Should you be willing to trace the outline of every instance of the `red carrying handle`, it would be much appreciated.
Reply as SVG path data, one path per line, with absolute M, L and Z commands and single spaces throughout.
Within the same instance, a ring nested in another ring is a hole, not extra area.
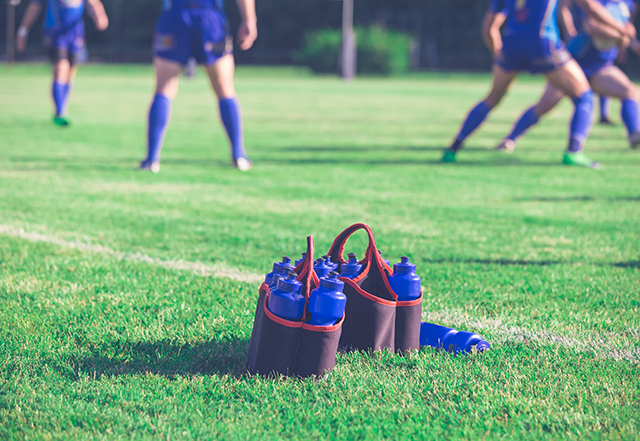
M 347 228 L 336 237 L 330 249 L 329 254 L 333 262 L 346 263 L 346 261 L 343 256 L 346 243 L 349 238 L 357 231 L 363 229 L 366 231 L 369 239 L 369 243 L 363 259 L 361 259 L 360 263 L 367 262 L 369 256 L 375 256 L 374 258 L 380 261 L 382 267 L 387 269 L 390 274 L 392 270 L 380 256 L 377 248 L 372 230 L 368 225 L 361 223 L 357 223 Z
M 314 264 L 314 241 L 313 236 L 307 236 L 307 249 L 304 261 L 295 268 L 295 269 L 298 274 L 297 280 L 303 283 L 302 293 L 308 301 L 311 290 L 319 285 L 319 279 L 313 268 Z

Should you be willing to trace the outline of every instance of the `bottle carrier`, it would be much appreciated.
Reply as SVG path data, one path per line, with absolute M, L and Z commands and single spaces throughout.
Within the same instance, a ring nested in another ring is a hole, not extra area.
M 307 250 L 304 261 L 295 268 L 299 280 L 303 285 L 302 291 L 307 301 L 302 321 L 288 321 L 273 314 L 267 307 L 270 291 L 269 286 L 263 283 L 260 288 L 246 366 L 249 373 L 266 375 L 272 373 L 277 373 L 302 377 L 321 376 L 334 367 L 336 355 L 339 346 L 346 350 L 374 351 L 384 349 L 397 352 L 405 352 L 419 349 L 422 302 L 423 295 L 412 301 L 397 301 L 398 297 L 390 287 L 388 279 L 392 271 L 377 249 L 372 231 L 367 225 L 359 223 L 344 230 L 334 241 L 328 254 L 332 262 L 340 267 L 347 262 L 343 257 L 345 245 L 350 236 L 358 230 L 365 230 L 369 240 L 365 256 L 359 263 L 363 266 L 359 275 L 352 279 L 344 277 L 339 278 L 344 284 L 344 293 L 347 298 L 345 314 L 333 326 L 313 326 L 306 322 L 311 317 L 308 308 L 309 293 L 319 285 L 319 279 L 314 270 L 314 243 L 312 235 L 307 238 Z

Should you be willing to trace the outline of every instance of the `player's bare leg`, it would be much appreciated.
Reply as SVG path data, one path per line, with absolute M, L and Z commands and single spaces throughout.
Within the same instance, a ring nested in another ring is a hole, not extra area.
M 601 69 L 591 77 L 591 84 L 594 91 L 602 95 L 614 97 L 620 99 L 621 103 L 621 116 L 628 133 L 628 138 L 632 148 L 636 148 L 640 143 L 640 124 L 639 113 L 640 89 L 628 78 L 629 77 L 616 66 L 608 66 Z
M 552 85 L 551 83 L 547 82 L 543 94 L 537 104 L 526 110 L 520 117 L 514 125 L 511 132 L 501 142 L 496 148 L 496 150 L 512 153 L 515 149 L 516 143 L 519 138 L 524 135 L 529 128 L 538 123 L 539 119 L 544 115 L 552 110 L 562 99 L 565 95 L 563 91 Z
M 140 169 L 147 170 L 157 173 L 160 168 L 160 155 L 165 136 L 170 120 L 172 102 L 177 94 L 179 85 L 179 77 L 182 71 L 182 65 L 172 61 L 158 57 L 156 57 L 153 62 L 156 76 L 156 85 L 154 97 L 149 112 L 148 136 L 147 141 L 147 156 L 140 164 Z
M 243 133 L 241 108 L 234 87 L 234 80 L 235 64 L 233 55 L 227 54 L 219 58 L 215 63 L 205 66 L 207 72 L 212 86 L 219 101 L 220 113 L 221 119 L 229 138 L 231 148 L 233 165 L 242 171 L 246 171 L 250 169 L 252 164 L 247 155 L 244 146 L 244 137 Z
M 511 85 L 519 73 L 516 71 L 506 71 L 498 65 L 494 64 L 492 72 L 492 86 L 490 91 L 486 98 L 475 106 L 467 116 L 458 134 L 450 147 L 445 151 L 441 161 L 444 162 L 455 162 L 455 156 L 465 139 L 483 123 L 486 117 L 501 101 L 508 91 Z
M 562 66 L 553 71 L 546 74 L 548 80 L 552 85 L 561 90 L 572 99 L 575 109 L 571 123 L 568 147 L 563 158 L 563 163 L 567 165 L 573 165 L 592 168 L 601 168 L 600 164 L 587 157 L 582 150 L 593 124 L 594 96 L 588 81 L 583 71 L 576 61 L 572 59 Z

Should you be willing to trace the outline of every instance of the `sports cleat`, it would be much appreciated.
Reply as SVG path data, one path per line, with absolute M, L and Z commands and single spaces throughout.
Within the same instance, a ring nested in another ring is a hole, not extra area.
M 158 173 L 160 170 L 160 165 L 159 161 L 153 162 L 145 160 L 141 162 L 139 166 L 139 170 L 150 171 L 154 173 Z
M 441 161 L 443 163 L 452 163 L 456 162 L 456 152 L 453 151 L 449 149 L 448 149 L 444 151 L 444 155 L 442 156 Z
M 602 117 L 599 122 L 600 125 L 604 125 L 613 126 L 615 125 L 615 123 L 607 117 Z
M 245 172 L 251 169 L 253 165 L 253 164 L 249 159 L 242 157 L 241 157 L 234 160 L 234 167 L 243 172 Z
M 602 167 L 601 164 L 590 159 L 582 150 L 578 152 L 565 152 L 563 159 L 563 164 L 568 165 L 578 166 L 595 169 L 599 169 Z
M 629 135 L 629 142 L 632 149 L 638 149 L 640 146 L 640 132 L 636 132 Z
M 511 139 L 507 138 L 506 138 L 498 144 L 495 148 L 495 150 L 499 151 L 503 151 L 508 153 L 512 153 L 515 149 L 515 141 Z
M 66 118 L 68 117 L 60 116 L 54 116 L 53 120 L 54 124 L 62 127 L 66 127 L 70 125 L 70 121 Z

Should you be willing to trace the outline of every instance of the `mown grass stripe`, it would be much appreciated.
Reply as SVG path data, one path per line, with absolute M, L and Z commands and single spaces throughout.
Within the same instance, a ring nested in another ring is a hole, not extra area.
M 635 340 L 640 339 L 640 329 L 631 329 L 624 333 L 562 333 L 545 330 L 536 330 L 510 324 L 498 319 L 473 317 L 459 311 L 447 309 L 438 311 L 427 311 L 423 313 L 423 320 L 435 323 L 448 323 L 463 329 L 472 329 L 491 332 L 491 345 L 530 342 L 549 345 L 557 345 L 579 352 L 591 352 L 601 357 L 640 363 L 640 348 L 629 341 L 629 337 Z M 222 277 L 237 281 L 251 283 L 259 283 L 264 276 L 241 271 L 222 265 L 210 266 L 197 261 L 173 260 L 155 258 L 141 253 L 128 253 L 116 251 L 105 246 L 76 241 L 68 241 L 53 235 L 27 231 L 7 225 L 0 225 L 0 234 L 20 238 L 34 242 L 42 242 L 54 244 L 61 247 L 110 256 L 117 259 L 159 266 L 168 270 L 188 271 L 201 276 Z
M 99 254 L 108 255 L 119 260 L 123 260 L 154 265 L 171 270 L 189 271 L 202 276 L 207 276 L 227 278 L 237 281 L 251 283 L 258 283 L 262 280 L 264 276 L 241 271 L 221 264 L 215 265 L 207 265 L 199 261 L 194 262 L 182 260 L 170 260 L 155 258 L 142 253 L 129 253 L 117 251 L 101 245 L 97 245 L 75 241 L 68 241 L 52 235 L 33 232 L 28 232 L 21 228 L 16 228 L 6 225 L 0 225 L 0 234 L 24 239 L 34 242 L 41 242 L 53 244 L 66 248 L 76 249 L 81 251 Z

